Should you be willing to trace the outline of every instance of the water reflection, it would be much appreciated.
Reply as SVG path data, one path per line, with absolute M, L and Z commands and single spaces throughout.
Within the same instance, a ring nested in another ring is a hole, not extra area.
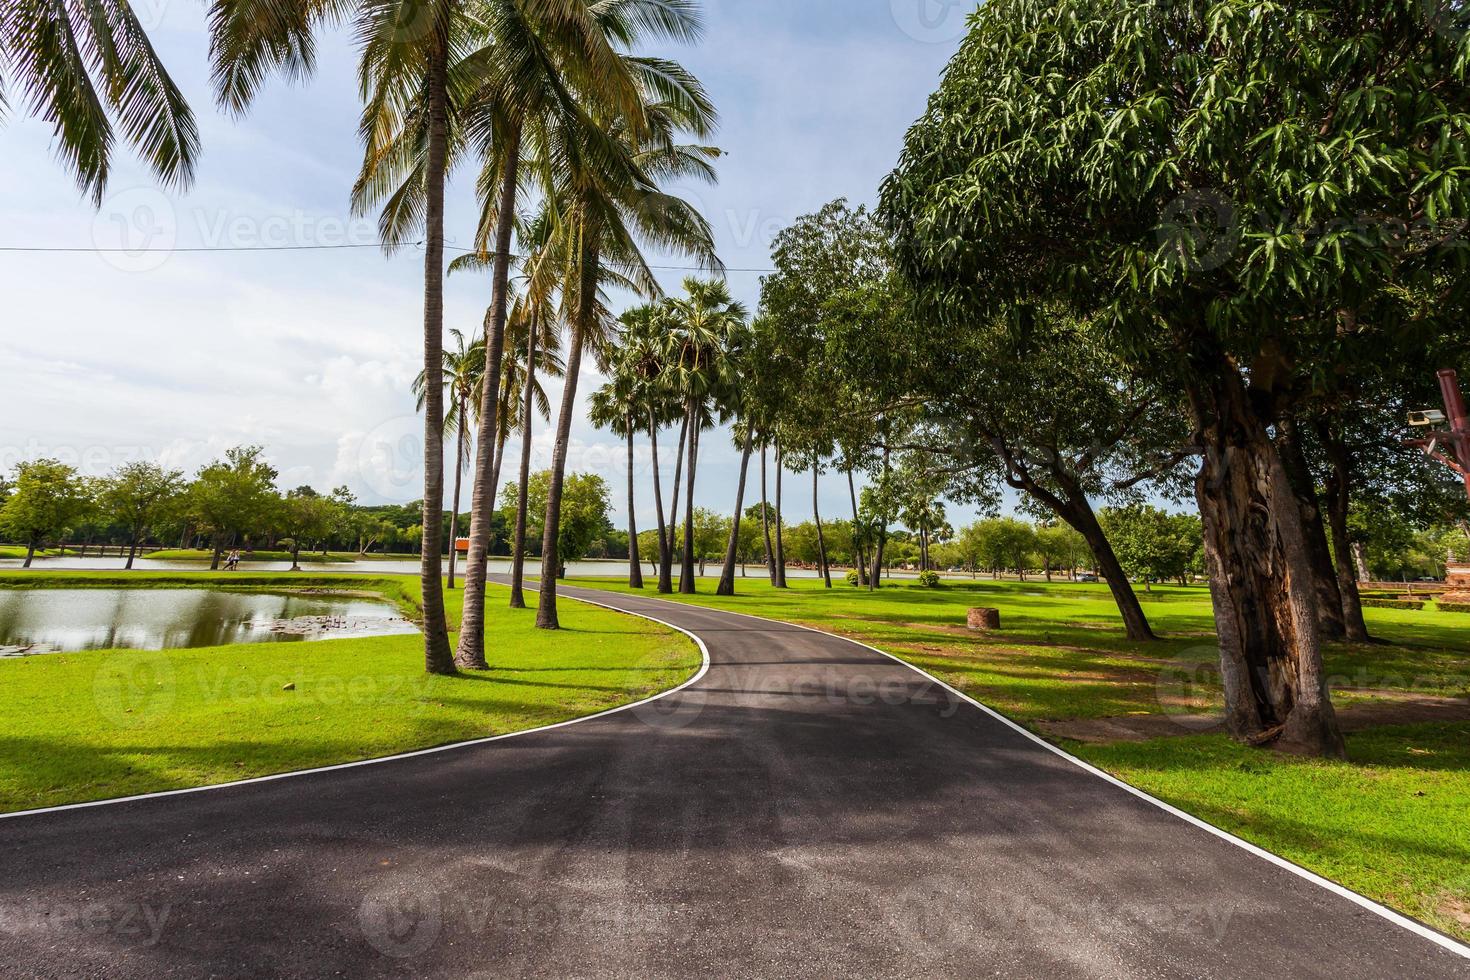
M 243 643 L 304 641 L 355 636 L 380 636 L 413 633 L 416 627 L 385 601 L 357 597 L 226 592 L 203 589 L 20 589 L 0 591 L 0 656 L 115 648 L 146 649 L 191 648 Z

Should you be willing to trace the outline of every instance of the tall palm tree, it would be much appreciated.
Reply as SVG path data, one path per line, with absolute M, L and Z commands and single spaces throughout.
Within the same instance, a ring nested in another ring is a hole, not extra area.
M 446 440 L 454 432 L 456 440 L 456 473 L 451 514 L 450 549 L 446 588 L 453 590 L 455 586 L 459 510 L 466 459 L 466 444 L 480 409 L 478 397 L 485 371 L 485 348 L 483 338 L 467 345 L 465 336 L 457 329 L 451 329 L 454 345 L 443 350 L 442 386 L 449 397 L 449 407 L 445 414 L 442 438 Z M 423 410 L 426 398 L 426 376 L 421 370 L 413 385 L 419 410 Z
M 8 114 L 7 92 L 24 92 L 30 113 L 51 122 L 59 159 L 97 206 L 102 204 L 110 174 L 116 125 L 153 173 L 168 186 L 185 187 L 191 182 L 199 154 L 199 134 L 191 110 L 163 65 L 129 3 L 88 0 L 10 0 L 0 5 L 0 121 Z
M 625 439 L 629 551 L 629 588 L 645 588 L 638 548 L 635 489 L 635 436 L 641 427 L 640 382 L 636 350 L 625 344 L 613 360 L 611 375 L 606 383 L 591 394 L 589 401 L 590 420 L 596 428 L 604 428 Z
M 688 254 L 706 266 L 718 267 L 710 226 L 687 202 L 657 189 L 661 181 L 714 178 L 711 162 L 721 152 L 711 147 L 679 143 L 682 133 L 705 137 L 714 125 L 715 113 L 700 83 L 675 63 L 651 59 L 630 59 L 639 62 L 640 82 L 649 99 L 643 116 L 653 127 L 643 133 L 612 119 L 600 120 L 609 138 L 595 156 L 578 146 L 564 146 L 553 201 L 562 227 L 573 243 L 573 265 L 563 293 L 571 317 L 566 380 L 558 423 L 543 535 L 542 573 L 537 622 L 540 628 L 559 629 L 556 605 L 556 576 L 559 566 L 557 533 L 577 383 L 584 343 L 607 328 L 609 319 L 598 293 L 609 269 L 647 295 L 658 296 L 659 287 L 641 252 L 640 243 Z
M 748 315 L 744 305 L 732 299 L 726 284 L 720 280 L 707 281 L 691 278 L 684 281 L 685 296 L 670 301 L 677 326 L 670 336 L 670 366 L 673 382 L 682 397 L 691 432 L 689 440 L 684 525 L 684 540 L 679 591 L 684 594 L 695 593 L 695 559 L 693 543 L 693 501 L 696 478 L 701 417 L 712 402 L 719 408 L 739 386 L 733 362 L 727 355 L 732 337 L 745 325 Z

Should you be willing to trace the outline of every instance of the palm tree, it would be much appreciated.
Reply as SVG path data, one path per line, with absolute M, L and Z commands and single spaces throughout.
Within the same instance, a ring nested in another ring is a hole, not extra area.
M 478 393 L 483 382 L 485 366 L 485 350 L 483 338 L 467 346 L 463 332 L 452 328 L 450 334 L 454 339 L 454 346 L 443 350 L 442 386 L 450 397 L 449 408 L 445 414 L 442 438 L 447 439 L 451 432 L 456 433 L 456 474 L 451 515 L 450 548 L 447 582 L 447 589 L 454 590 L 457 550 L 459 509 L 466 458 L 466 442 L 472 427 L 472 420 L 479 415 Z M 426 397 L 426 375 L 421 371 L 413 383 L 419 410 L 423 409 Z
M 660 181 L 683 179 L 714 179 L 711 161 L 721 152 L 711 147 L 680 144 L 677 137 L 684 132 L 703 137 L 712 129 L 715 114 L 701 85 L 676 63 L 649 59 L 629 59 L 639 61 L 640 83 L 650 100 L 643 116 L 653 127 L 642 133 L 614 119 L 601 120 L 609 138 L 595 156 L 578 146 L 565 146 L 552 200 L 562 228 L 573 244 L 571 270 L 562 293 L 570 316 L 571 334 L 543 533 L 542 570 L 537 626 L 549 629 L 559 628 L 556 606 L 556 576 L 560 566 L 557 540 L 567 452 L 584 344 L 608 330 L 610 322 L 598 293 L 609 272 L 648 295 L 656 296 L 660 289 L 640 250 L 640 240 L 666 251 L 678 250 L 713 268 L 718 266 L 709 224 L 687 202 L 658 190 Z
M 188 187 L 199 155 L 199 135 L 191 110 L 156 54 L 130 3 L 99 3 L 92 0 L 49 0 L 45 2 L 7 2 L 0 4 L 0 119 L 7 114 L 6 92 L 25 92 L 31 113 L 51 122 L 59 159 L 97 206 L 102 204 L 111 170 L 115 123 L 155 175 L 168 186 Z
M 720 406 L 738 386 L 733 363 L 727 355 L 732 336 L 745 325 L 748 316 L 744 305 L 731 298 L 727 285 L 721 280 L 707 281 L 691 278 L 684 281 L 685 296 L 671 301 L 677 327 L 670 335 L 669 360 L 673 383 L 682 396 L 690 428 L 684 522 L 684 546 L 681 566 L 680 593 L 695 593 L 695 559 L 693 546 L 693 502 L 702 418 L 712 402 Z
M 628 529 L 629 543 L 629 588 L 645 588 L 638 549 L 635 489 L 635 436 L 639 429 L 642 415 L 640 408 L 641 380 L 637 349 L 625 343 L 613 361 L 611 376 L 603 386 L 592 393 L 589 400 L 590 420 L 595 427 L 608 429 L 626 440 Z

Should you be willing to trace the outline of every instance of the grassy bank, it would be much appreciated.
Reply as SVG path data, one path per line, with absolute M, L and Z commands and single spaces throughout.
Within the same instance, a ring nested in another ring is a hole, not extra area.
M 534 629 L 535 610 L 505 610 L 503 592 L 492 589 L 489 644 L 494 668 L 488 674 L 431 678 L 422 671 L 422 640 L 417 636 L 235 646 L 165 651 L 95 651 L 0 660 L 0 812 L 194 786 L 374 757 L 545 725 L 599 712 L 678 685 L 697 669 L 701 655 L 688 639 L 656 624 L 577 603 L 567 603 L 559 633 Z M 0 586 L 107 587 L 122 581 L 136 587 L 322 588 L 375 591 L 401 604 L 418 602 L 418 580 L 405 576 L 132 574 L 84 573 L 0 573 Z M 450 593 L 451 621 L 458 622 L 460 593 Z
M 150 560 L 169 561 L 194 561 L 208 563 L 212 561 L 213 552 L 209 550 L 185 549 L 169 549 L 149 552 L 142 556 Z M 291 562 L 291 555 L 289 551 L 258 550 L 248 554 L 241 552 L 241 562 Z M 343 563 L 357 560 L 355 555 L 350 557 L 339 553 L 330 553 L 325 556 L 318 552 L 314 553 L 302 552 L 299 557 L 299 561 L 314 563 Z M 224 554 L 228 555 L 228 548 Z
M 1349 762 L 1307 760 L 1239 746 L 1221 734 L 1192 734 L 1193 716 L 1221 706 L 1211 608 L 1204 588 L 1158 586 L 1140 598 L 1161 640 L 1147 645 L 1126 640 L 1106 586 L 1007 582 L 954 582 L 936 591 L 898 582 L 874 594 L 842 585 L 828 593 L 817 580 L 793 579 L 785 592 L 754 579 L 736 581 L 740 596 L 714 597 L 712 581 L 701 581 L 702 595 L 668 598 L 809 625 L 870 643 L 926 670 L 1044 735 L 1058 722 L 1147 719 L 1174 733 L 1142 741 L 1084 743 L 1048 734 L 1069 751 L 1201 818 L 1465 940 L 1470 935 L 1470 722 L 1377 726 L 1348 735 Z M 1429 610 L 1369 609 L 1368 622 L 1384 645 L 1330 645 L 1324 654 L 1337 705 L 1345 709 L 1470 696 L 1470 616 Z M 976 605 L 1000 609 L 1004 629 L 988 636 L 964 629 L 965 612 Z M 626 592 L 626 585 L 606 580 L 579 580 L 575 584 Z

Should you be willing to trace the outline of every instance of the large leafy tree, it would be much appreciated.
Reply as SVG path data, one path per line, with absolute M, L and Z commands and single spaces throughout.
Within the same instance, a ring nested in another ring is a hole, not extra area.
M 117 132 L 136 149 L 150 169 L 167 184 L 182 187 L 191 181 L 199 153 L 198 129 L 188 105 L 155 52 L 130 3 L 93 0 L 9 0 L 0 6 L 0 121 L 9 111 L 8 95 L 23 94 L 29 110 L 52 125 L 58 156 L 95 203 L 101 205 L 109 178 Z
M 187 506 L 189 515 L 194 524 L 211 535 L 212 545 L 211 570 L 217 570 L 225 544 L 237 536 L 260 532 L 269 526 L 278 500 L 275 487 L 278 472 L 265 460 L 263 449 L 257 445 L 227 449 L 224 457 L 201 468 L 188 491 Z
M 0 529 L 13 539 L 25 543 L 27 550 L 24 567 L 31 567 L 35 552 L 48 536 L 58 536 L 83 517 L 93 505 L 92 489 L 74 468 L 53 459 L 41 459 L 17 465 L 8 497 L 0 509 Z
M 125 568 L 132 569 L 139 546 L 154 527 L 171 519 L 182 503 L 186 484 L 181 471 L 167 469 L 155 463 L 139 461 L 123 465 L 98 484 L 98 503 L 100 510 L 112 520 L 127 529 L 129 550 Z
M 1322 377 L 1354 368 L 1345 338 L 1445 332 L 1464 305 L 1466 243 L 1454 236 L 1398 232 L 1470 217 L 1470 186 L 1460 176 L 1469 121 L 1462 31 L 1428 29 L 1419 0 L 1351 0 L 1331 6 L 1234 0 L 1158 3 L 1141 0 L 1003 0 L 982 7 L 942 86 L 908 137 L 901 164 L 884 188 L 883 208 L 896 233 L 900 266 L 917 284 L 925 316 L 952 326 L 1058 299 L 1096 318 L 1111 344 L 1137 366 L 1164 365 L 1180 379 L 1204 456 L 1195 489 L 1204 521 L 1229 726 L 1240 739 L 1318 754 L 1342 754 L 1343 746 L 1322 672 L 1315 579 L 1299 504 L 1273 439 L 1277 424 Z M 1434 304 L 1414 306 L 1404 298 L 1432 294 Z

